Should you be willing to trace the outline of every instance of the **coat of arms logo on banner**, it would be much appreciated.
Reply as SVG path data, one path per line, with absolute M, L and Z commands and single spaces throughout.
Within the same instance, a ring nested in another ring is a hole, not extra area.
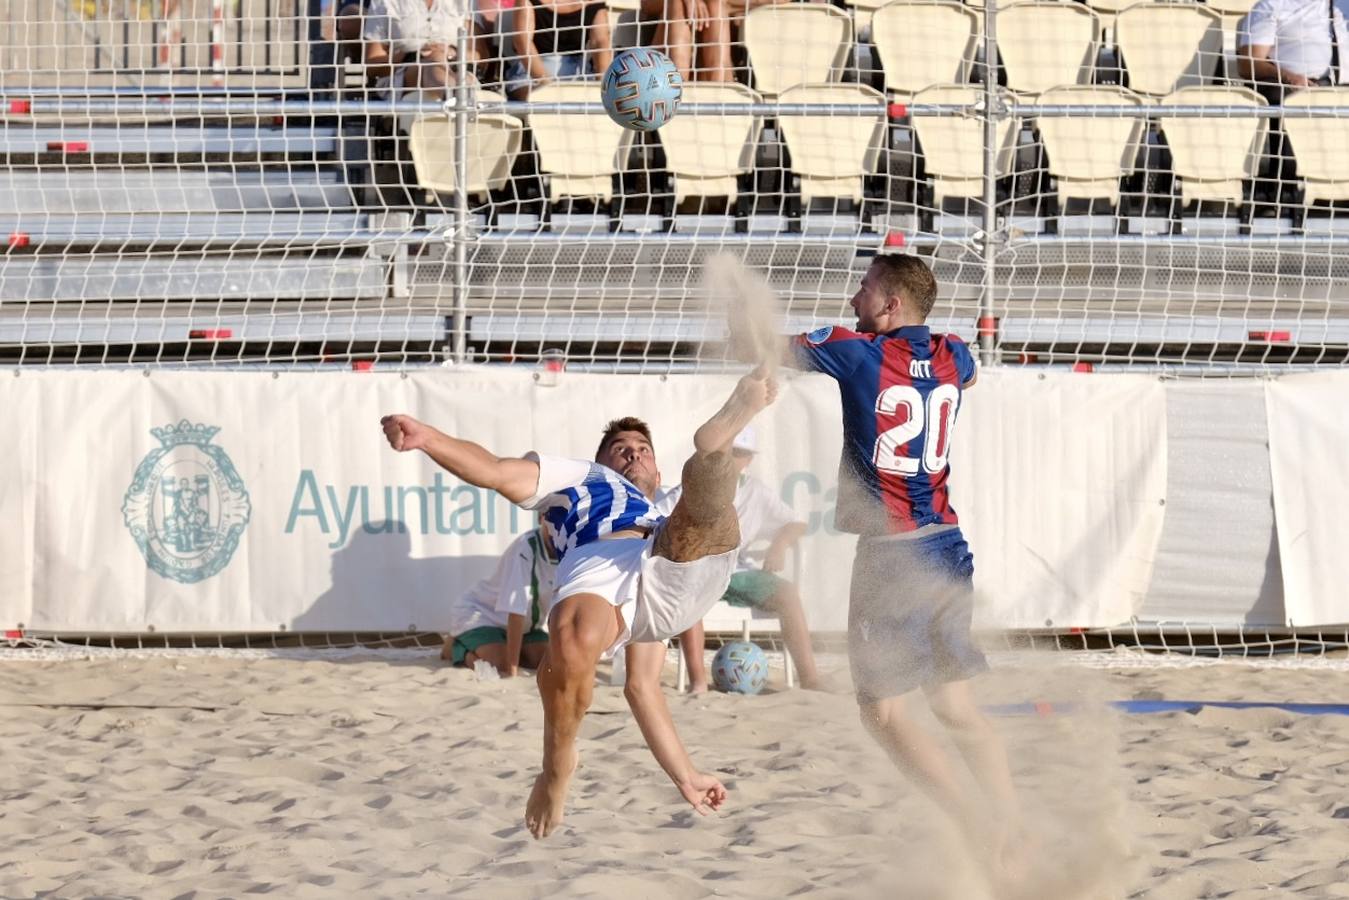
M 186 584 L 200 582 L 220 572 L 230 561 L 252 514 L 249 495 L 230 458 L 222 448 L 210 443 L 220 428 L 193 424 L 185 419 L 176 424 L 150 430 L 162 446 L 151 451 L 138 465 L 122 505 L 124 520 L 151 570 L 163 577 Z

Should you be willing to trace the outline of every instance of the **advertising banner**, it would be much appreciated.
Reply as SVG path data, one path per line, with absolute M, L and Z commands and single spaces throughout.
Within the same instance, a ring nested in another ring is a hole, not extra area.
M 490 572 L 497 555 L 534 520 L 492 491 L 461 483 L 419 453 L 397 454 L 385 445 L 379 419 L 403 411 L 503 456 L 539 451 L 591 459 L 608 419 L 632 414 L 650 422 L 664 482 L 676 484 L 696 428 L 719 407 L 735 383 L 734 376 L 561 374 L 551 386 L 526 369 L 470 367 L 405 373 L 42 371 L 2 380 L 0 395 L 10 426 L 0 432 L 0 449 L 15 475 L 0 481 L 0 616 L 7 627 L 60 631 L 393 631 L 445 628 L 447 601 Z M 966 396 L 953 436 L 951 495 L 975 554 L 979 624 L 987 626 L 1091 626 L 1124 622 L 1142 600 L 1161 526 L 1165 485 L 1165 396 L 1156 379 L 989 370 Z M 759 452 L 748 472 L 769 484 L 808 526 L 796 565 L 812 628 L 845 629 L 853 538 L 834 526 L 841 423 L 837 387 L 824 376 L 786 373 L 779 401 L 757 421 Z

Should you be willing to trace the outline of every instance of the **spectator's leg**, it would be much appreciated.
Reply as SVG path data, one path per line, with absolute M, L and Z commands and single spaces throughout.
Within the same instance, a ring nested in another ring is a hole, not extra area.
M 693 35 L 688 21 L 686 4 L 690 0 L 642 0 L 642 14 L 658 21 L 653 43 L 663 48 L 686 81 L 692 77 L 693 47 Z
M 494 9 L 490 11 L 479 10 L 475 17 L 473 46 L 474 60 L 480 78 L 484 84 L 496 85 L 501 79 L 500 64 L 503 56 L 498 47 L 500 31 L 500 15 L 498 10 Z
M 708 676 L 704 660 L 705 634 L 703 623 L 699 622 L 679 635 L 680 648 L 685 660 L 689 677 L 689 693 L 696 694 L 706 692 L 709 688 Z
M 548 645 L 544 640 L 535 642 L 527 642 L 523 645 L 521 653 L 521 662 L 527 668 L 537 670 L 546 653 Z
M 358 3 L 351 3 L 341 7 L 337 13 L 335 25 L 335 35 L 337 43 L 337 62 L 339 66 L 349 61 L 359 63 L 364 61 L 362 38 L 364 19 L 364 8 Z
M 403 86 L 406 92 L 420 90 L 429 97 L 437 99 L 443 98 L 445 88 L 454 86 L 457 82 L 454 71 L 451 67 L 448 47 L 443 44 L 430 44 L 425 54 L 412 59 L 409 63 L 404 77 Z
M 522 0 L 513 7 L 503 11 L 502 48 L 508 55 L 506 66 L 506 87 L 510 98 L 521 101 L 527 100 L 532 89 L 540 80 L 556 76 L 548 68 L 547 58 L 541 55 L 534 44 L 535 22 L 533 7 L 528 0 Z
M 510 99 L 523 100 L 528 99 L 529 89 L 528 60 L 520 51 L 520 30 L 526 26 L 530 27 L 529 42 L 532 47 L 532 11 L 527 1 L 518 9 L 514 6 L 502 9 L 499 15 L 497 36 L 501 57 L 501 67 L 502 89 Z M 523 17 L 521 11 L 527 12 Z
M 607 9 L 601 9 L 595 16 L 589 34 L 589 46 L 592 68 L 595 74 L 602 75 L 606 72 L 613 58 L 612 32 L 610 25 L 609 13 Z
M 309 65 L 310 87 L 316 91 L 323 92 L 331 90 L 337 82 L 337 69 L 335 63 L 335 55 L 337 50 L 335 0 L 307 0 L 307 34 L 309 42 Z
M 1278 210 L 1286 203 L 1292 202 L 1295 192 L 1296 169 L 1289 143 L 1278 119 L 1270 119 L 1269 124 L 1269 179 L 1266 183 L 1266 191 L 1269 196 L 1269 202 Z M 1258 81 L 1253 85 L 1270 106 L 1282 106 L 1285 90 L 1284 84 Z
M 502 643 L 483 644 L 466 654 L 465 659 L 466 666 L 471 669 L 475 667 L 476 661 L 480 659 L 488 662 L 501 673 L 505 671 L 506 665 L 506 644 Z
M 713 82 L 726 82 L 734 79 L 731 61 L 731 24 L 726 0 L 706 0 L 711 18 L 699 33 L 699 45 L 698 49 L 699 65 L 696 74 L 698 80 Z
M 797 668 L 802 687 L 808 689 L 817 689 L 821 687 L 806 619 L 796 586 L 789 581 L 781 580 L 777 592 L 765 603 L 765 609 L 774 613 L 781 621 L 783 639 Z

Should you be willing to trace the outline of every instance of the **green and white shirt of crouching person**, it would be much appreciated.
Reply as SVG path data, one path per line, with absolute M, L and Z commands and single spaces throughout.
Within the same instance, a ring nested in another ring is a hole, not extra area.
M 449 629 L 440 657 L 455 665 L 473 668 L 478 659 L 485 660 L 494 666 L 502 676 L 512 677 L 522 668 L 536 669 L 547 647 L 546 616 L 552 600 L 557 562 L 554 549 L 538 527 L 518 536 L 502 555 L 493 574 L 480 582 L 452 604 Z

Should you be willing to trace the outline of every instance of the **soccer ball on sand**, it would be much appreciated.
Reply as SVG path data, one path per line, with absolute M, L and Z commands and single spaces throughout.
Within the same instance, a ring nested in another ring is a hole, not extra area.
M 757 694 L 766 686 L 769 672 L 768 661 L 762 649 L 752 642 L 738 641 L 724 645 L 716 654 L 712 664 L 712 676 L 714 684 L 720 691 L 747 694 Z

